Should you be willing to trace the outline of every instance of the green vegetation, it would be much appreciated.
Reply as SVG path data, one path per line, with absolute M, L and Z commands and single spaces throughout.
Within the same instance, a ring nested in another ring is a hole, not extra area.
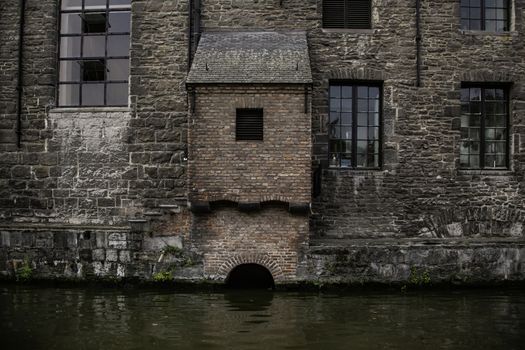
M 164 254 L 173 256 L 178 257 L 184 254 L 183 250 L 182 249 L 175 246 L 170 245 L 166 245 L 162 250 Z
M 158 282 L 168 282 L 173 280 L 173 273 L 170 271 L 161 271 L 163 272 L 158 272 L 153 275 L 153 281 Z
M 19 281 L 27 281 L 31 280 L 33 274 L 33 270 L 30 265 L 29 260 L 25 259 L 22 265 L 16 269 L 16 280 Z
M 431 279 L 428 271 L 426 270 L 422 271 L 418 271 L 414 266 L 411 270 L 411 273 L 408 281 L 410 285 L 422 286 L 431 284 Z

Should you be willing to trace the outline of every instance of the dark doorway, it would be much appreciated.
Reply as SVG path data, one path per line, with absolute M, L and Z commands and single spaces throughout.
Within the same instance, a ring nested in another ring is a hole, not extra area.
M 263 266 L 256 264 L 243 264 L 234 268 L 230 273 L 226 281 L 226 283 L 229 288 L 242 289 L 274 289 L 274 281 L 271 273 Z

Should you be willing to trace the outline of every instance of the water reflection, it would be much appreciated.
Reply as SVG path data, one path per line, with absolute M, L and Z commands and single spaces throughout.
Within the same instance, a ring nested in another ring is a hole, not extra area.
M 260 291 L 229 291 L 225 293 L 177 293 L 157 290 L 65 289 L 5 286 L 0 288 L 0 337 L 3 349 L 171 349 L 394 349 L 521 349 L 525 340 L 525 296 L 523 291 L 484 291 L 393 294 L 369 293 L 346 295 L 323 294 L 275 293 Z

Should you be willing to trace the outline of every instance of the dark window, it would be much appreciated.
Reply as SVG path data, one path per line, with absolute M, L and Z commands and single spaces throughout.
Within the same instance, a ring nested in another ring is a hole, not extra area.
M 467 30 L 481 30 L 495 32 L 509 31 L 509 0 L 461 0 L 461 28 Z
M 508 94 L 506 89 L 499 87 L 470 86 L 461 89 L 461 109 L 462 107 L 461 125 L 460 166 L 467 169 L 487 169 L 508 168 Z
M 236 141 L 263 141 L 263 109 L 237 109 L 236 118 Z
M 59 89 L 58 106 L 128 106 L 128 100 L 130 25 L 130 12 L 131 0 L 62 0 L 61 5 L 60 51 L 59 74 Z
M 371 0 L 323 0 L 323 28 L 338 28 L 361 29 L 367 29 L 371 28 Z
M 353 168 L 380 168 L 381 138 L 381 89 L 379 85 L 359 84 L 331 84 L 330 89 L 329 128 L 330 137 L 329 148 L 329 163 L 330 167 Z

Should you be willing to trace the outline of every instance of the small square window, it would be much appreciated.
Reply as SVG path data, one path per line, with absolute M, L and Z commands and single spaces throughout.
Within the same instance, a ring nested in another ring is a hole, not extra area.
M 263 141 L 263 109 L 237 109 L 236 118 L 236 141 Z

